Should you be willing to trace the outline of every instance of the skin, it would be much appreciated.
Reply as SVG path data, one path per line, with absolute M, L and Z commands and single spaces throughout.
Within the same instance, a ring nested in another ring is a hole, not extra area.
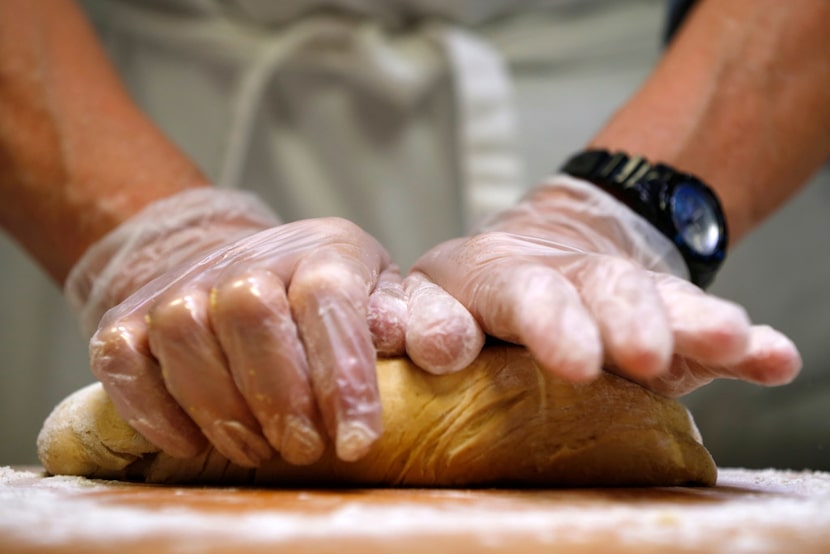
M 694 8 L 650 78 L 591 141 L 593 146 L 621 149 L 642 154 L 698 175 L 717 191 L 724 207 L 733 245 L 760 223 L 798 190 L 830 155 L 830 105 L 827 94 L 830 83 L 830 38 L 826 25 L 830 12 L 830 3 L 823 0 L 795 0 L 781 3 L 774 0 L 705 0 Z
M 106 233 L 151 202 L 189 188 L 208 185 L 201 172 L 132 102 L 105 56 L 88 22 L 72 1 L 47 1 L 24 2 L 0 1 L 0 194 L 5 200 L 0 207 L 0 224 L 60 285 L 83 252 Z
M 827 0 L 706 0 L 695 10 L 651 77 L 593 139 L 591 145 L 639 154 L 696 174 L 714 187 L 723 201 L 734 244 L 795 192 L 830 154 L 830 104 L 825 100 L 830 80 L 830 41 L 824 27 L 830 13 Z M 0 0 L 0 196 L 0 223 L 59 284 L 88 247 L 150 203 L 190 188 L 206 186 L 204 175 L 132 103 L 104 55 L 90 27 L 70 0 Z M 721 375 L 770 384 L 785 382 L 798 372 L 797 353 L 791 347 L 751 349 L 752 342 L 769 345 L 762 332 L 748 333 L 748 323 L 736 315 L 716 323 L 696 322 L 693 314 L 668 305 L 656 323 L 670 330 L 674 345 L 699 351 L 715 338 L 740 345 L 729 349 L 729 371 L 691 360 L 684 352 L 651 345 L 648 337 L 612 345 L 611 356 L 628 376 L 671 394 L 681 393 Z M 487 333 L 537 343 L 541 365 L 576 381 L 596 374 L 605 354 L 599 328 L 594 348 L 585 360 L 566 360 L 543 344 L 550 335 L 516 312 L 508 322 L 464 297 L 464 292 L 445 285 L 440 274 L 464 275 L 432 255 L 435 267 L 421 270 L 457 297 Z M 481 343 L 481 333 L 462 322 L 450 335 L 469 335 L 475 347 L 462 340 L 448 346 L 445 333 L 425 338 L 418 348 L 423 364 L 443 368 L 462 351 L 475 353 Z M 542 288 L 554 303 L 570 296 L 574 320 L 593 316 L 574 303 L 571 285 L 558 278 Z M 698 291 L 681 291 L 685 306 L 704 306 L 709 301 Z M 594 273 L 575 270 L 570 282 L 602 278 L 602 266 Z M 651 293 L 655 298 L 678 285 L 657 280 Z M 443 299 L 426 302 L 419 285 L 407 291 L 428 306 Z M 463 261 L 470 248 L 443 252 Z M 519 305 L 501 294 L 505 313 Z M 637 268 L 619 267 L 639 279 Z M 366 375 L 374 370 L 373 360 L 366 360 Z M 518 267 L 515 259 L 505 259 L 506 268 Z M 545 190 L 539 190 L 539 202 L 545 202 Z M 535 277 L 533 266 L 521 266 Z

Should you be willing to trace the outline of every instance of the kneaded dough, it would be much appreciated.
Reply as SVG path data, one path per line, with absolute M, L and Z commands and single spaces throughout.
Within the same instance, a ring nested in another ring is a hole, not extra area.
M 436 376 L 424 372 L 405 359 L 379 360 L 377 369 L 383 408 L 384 433 L 364 459 L 351 463 L 339 461 L 330 447 L 319 462 L 306 466 L 291 466 L 277 456 L 258 469 L 237 467 L 212 449 L 192 459 L 177 459 L 162 453 L 121 420 L 102 388 L 96 384 L 80 390 L 59 404 L 47 419 L 37 441 L 40 459 L 47 472 L 110 479 L 123 479 L 162 483 L 208 483 L 269 485 L 430 486 L 537 485 L 550 486 L 593 486 L 715 484 L 716 468 L 686 408 L 677 401 L 656 395 L 640 386 L 607 372 L 590 384 L 573 385 L 540 370 L 528 352 L 519 346 L 488 346 L 470 367 L 452 375 Z

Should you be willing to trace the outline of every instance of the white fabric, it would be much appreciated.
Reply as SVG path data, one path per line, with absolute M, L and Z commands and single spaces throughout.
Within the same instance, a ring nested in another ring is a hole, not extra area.
M 379 239 L 404 268 L 431 245 L 460 234 L 483 217 L 517 199 L 524 187 L 515 141 L 511 87 L 499 54 L 475 35 L 444 20 L 428 17 L 399 29 L 376 17 L 355 17 L 328 11 L 310 13 L 284 27 L 257 26 L 227 14 L 231 9 L 201 10 L 197 16 L 127 1 L 107 3 L 103 20 L 112 33 L 111 51 L 139 103 L 199 162 L 219 186 L 252 188 L 268 200 L 284 220 L 333 215 L 351 218 Z
M 370 17 L 388 22 L 399 22 L 415 18 L 432 17 L 442 18 L 463 25 L 473 25 L 534 6 L 555 5 L 580 2 L 584 0 L 131 0 L 132 4 L 183 13 L 210 15 L 223 14 L 248 20 L 256 25 L 279 25 L 289 23 L 315 12 L 326 11 L 336 11 L 357 16 Z

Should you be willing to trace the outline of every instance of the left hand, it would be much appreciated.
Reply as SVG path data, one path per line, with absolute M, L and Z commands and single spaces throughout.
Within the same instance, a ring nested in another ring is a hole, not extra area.
M 708 294 L 684 279 L 686 268 L 673 244 L 630 209 L 593 185 L 560 175 L 528 195 L 520 204 L 501 214 L 477 234 L 439 244 L 419 259 L 404 283 L 411 297 L 406 351 L 425 369 L 441 365 L 441 371 L 460 369 L 472 361 L 483 343 L 481 332 L 528 347 L 542 368 L 570 381 L 588 381 L 604 367 L 664 395 L 681 396 L 717 378 L 733 378 L 766 385 L 784 384 L 796 377 L 802 363 L 793 342 L 770 327 L 752 325 L 742 307 Z M 451 307 L 436 310 L 438 304 Z

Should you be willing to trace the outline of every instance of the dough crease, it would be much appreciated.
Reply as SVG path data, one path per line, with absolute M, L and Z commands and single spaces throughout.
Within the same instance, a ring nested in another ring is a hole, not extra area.
M 236 466 L 211 448 L 191 459 L 176 459 L 158 450 L 121 419 L 99 383 L 81 389 L 60 403 L 46 420 L 37 441 L 40 460 L 48 473 L 158 483 L 185 483 L 284 486 L 628 486 L 714 485 L 718 471 L 687 409 L 680 402 L 654 394 L 643 387 L 609 373 L 588 384 L 574 385 L 541 371 L 525 348 L 498 344 L 486 348 L 472 365 L 459 373 L 434 377 L 403 358 L 378 360 L 378 377 L 384 413 L 384 433 L 364 459 L 350 463 L 339 461 L 329 447 L 321 460 L 308 466 L 291 466 L 277 455 L 257 470 Z

